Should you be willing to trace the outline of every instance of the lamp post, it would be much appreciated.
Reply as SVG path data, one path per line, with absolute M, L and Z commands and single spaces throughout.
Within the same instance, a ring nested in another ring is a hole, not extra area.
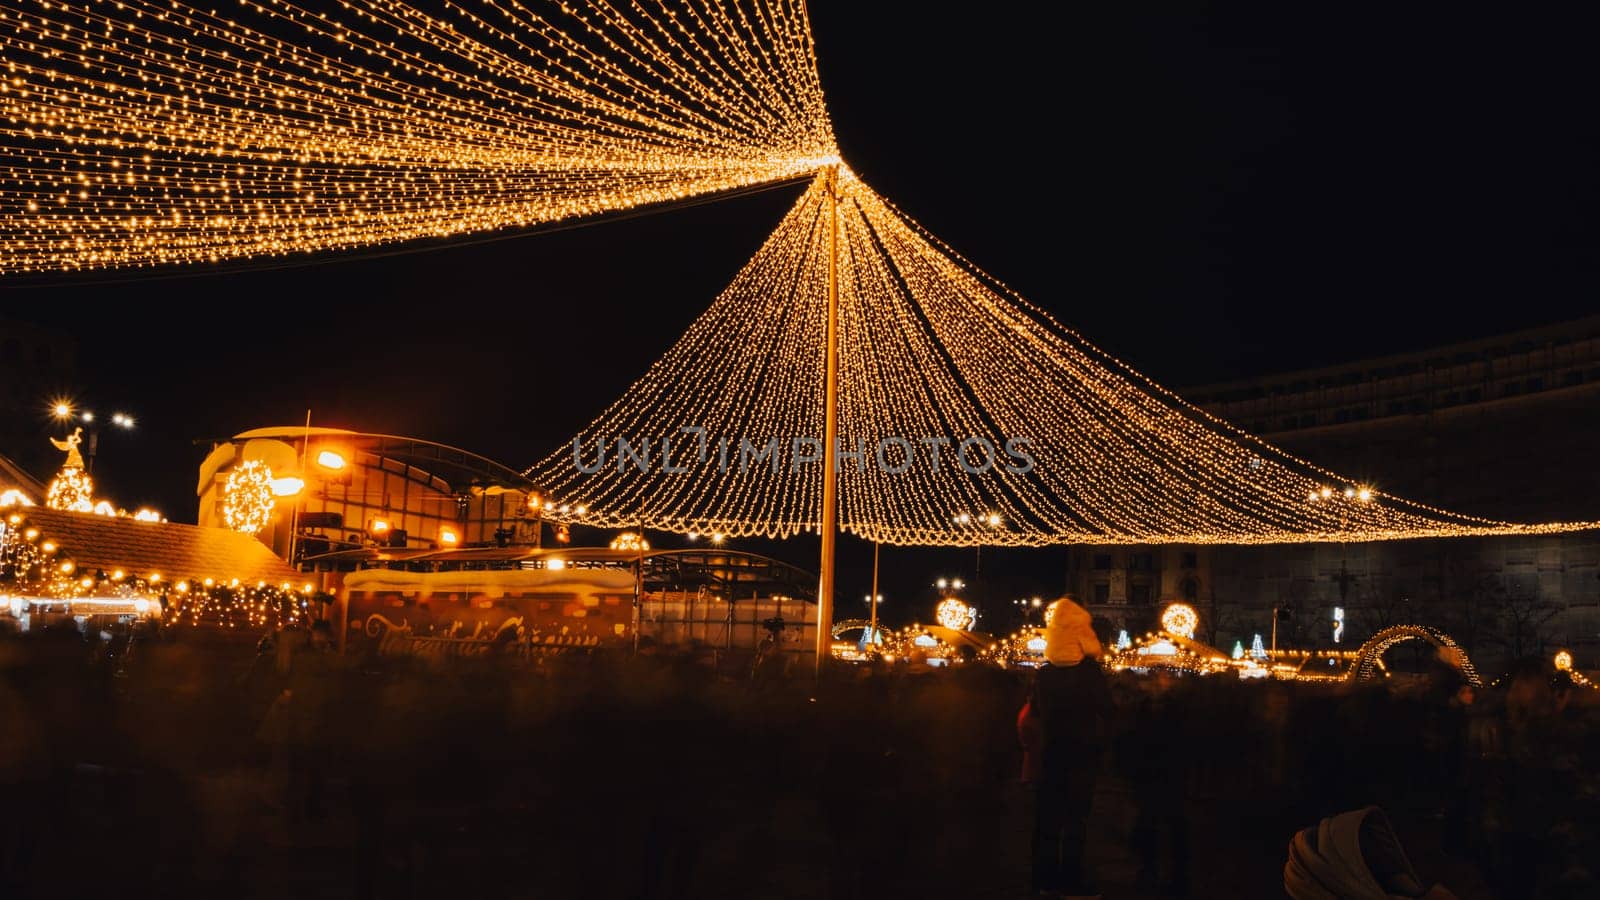
M 1000 514 L 992 511 L 976 514 L 962 512 L 952 517 L 952 524 L 962 528 L 974 527 L 980 530 L 986 528 L 992 531 L 1001 529 L 1005 521 Z M 980 587 L 981 573 L 981 556 L 982 544 L 981 540 L 975 547 L 974 588 L 974 602 L 982 600 Z
M 92 474 L 102 420 L 92 410 L 75 408 L 70 400 L 59 399 L 52 402 L 51 411 L 54 418 L 64 424 L 81 423 L 87 432 L 87 449 L 85 455 L 85 472 Z M 134 417 L 121 411 L 116 411 L 108 419 L 111 426 L 124 430 L 132 430 L 136 423 Z

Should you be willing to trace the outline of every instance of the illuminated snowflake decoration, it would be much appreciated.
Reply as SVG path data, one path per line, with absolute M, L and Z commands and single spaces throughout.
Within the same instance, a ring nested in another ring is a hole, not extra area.
M 1193 607 L 1183 603 L 1171 603 L 1163 612 L 1161 618 L 1161 628 L 1169 634 L 1185 638 L 1192 638 L 1197 628 L 1199 621 L 1199 615 Z
M 975 608 L 955 597 L 947 597 L 939 603 L 936 609 L 936 619 L 940 625 L 951 629 L 964 631 L 971 630 L 976 621 L 977 613 Z
M 234 468 L 230 473 L 224 485 L 222 515 L 225 524 L 233 530 L 253 535 L 265 527 L 273 511 L 272 473 L 269 467 L 261 460 L 249 460 Z

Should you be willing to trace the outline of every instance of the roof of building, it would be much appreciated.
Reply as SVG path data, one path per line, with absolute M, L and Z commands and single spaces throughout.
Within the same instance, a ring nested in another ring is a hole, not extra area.
M 245 582 L 300 583 L 304 578 L 255 537 L 225 529 L 168 522 L 146 522 L 127 517 L 107 516 L 34 507 L 17 511 L 47 539 L 58 545 L 62 556 L 73 561 L 80 571 L 97 569 L 109 572 L 119 569 L 141 579 L 159 573 L 164 579 L 238 579 Z
M 0 492 L 12 489 L 19 489 L 35 503 L 44 502 L 45 486 L 4 455 L 0 455 Z

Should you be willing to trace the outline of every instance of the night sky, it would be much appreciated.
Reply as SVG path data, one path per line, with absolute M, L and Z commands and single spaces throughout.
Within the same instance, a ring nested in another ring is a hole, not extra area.
M 1593 313 L 1600 265 L 1597 228 L 1594 22 L 1501 7 L 1134 9 L 1121 5 L 963 5 L 958 16 L 926 5 L 829 2 L 811 4 L 821 69 L 844 157 L 860 176 L 972 260 L 1069 325 L 1166 385 L 1179 388 L 1434 346 Z M 263 424 L 313 423 L 435 439 L 523 467 L 568 439 L 662 353 L 752 253 L 800 191 L 793 185 L 746 197 L 510 240 L 221 275 L 195 268 L 179 279 L 105 274 L 21 289 L 0 283 L 6 315 L 71 331 L 80 351 L 78 382 L 62 387 L 97 409 L 125 408 L 141 419 L 137 433 L 103 437 L 96 468 L 102 491 L 124 505 L 155 504 L 175 520 L 194 521 L 194 478 L 205 440 Z M 1064 550 L 983 552 L 994 595 L 1059 589 Z M 973 551 L 885 551 L 885 593 L 906 598 L 940 574 L 971 573 Z M 846 539 L 840 611 L 864 594 L 870 548 Z M 748 546 L 814 567 L 814 542 Z

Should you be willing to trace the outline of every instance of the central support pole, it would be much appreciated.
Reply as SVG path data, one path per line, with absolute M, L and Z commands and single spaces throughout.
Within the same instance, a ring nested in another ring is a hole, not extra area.
M 829 223 L 828 305 L 827 309 L 824 402 L 824 463 L 821 529 L 820 579 L 817 599 L 816 672 L 819 676 L 831 650 L 835 579 L 835 554 L 838 523 L 837 397 L 838 363 L 838 168 L 837 164 L 828 168 L 827 195 Z
M 879 552 L 880 544 L 874 541 L 874 549 L 872 583 L 870 599 L 870 622 L 867 643 L 869 648 L 875 648 L 877 644 L 878 622 L 878 607 L 879 595 L 878 590 Z

